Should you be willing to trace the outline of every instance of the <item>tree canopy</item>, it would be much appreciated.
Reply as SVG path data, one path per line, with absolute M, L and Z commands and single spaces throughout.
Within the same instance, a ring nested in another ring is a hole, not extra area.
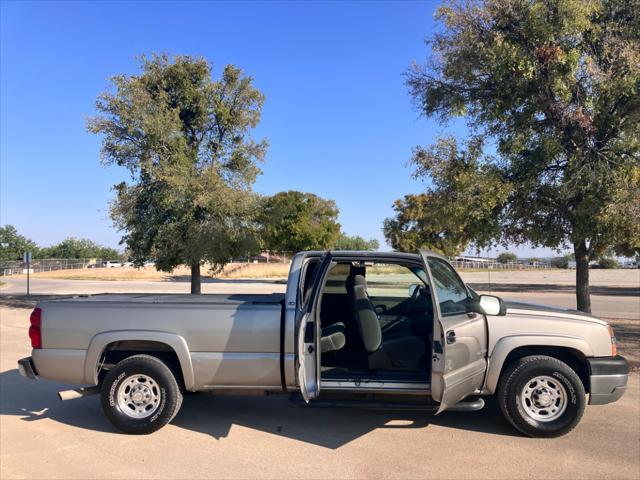
M 115 249 L 102 246 L 89 239 L 69 237 L 61 242 L 48 247 L 41 248 L 38 255 L 41 258 L 79 259 L 77 258 L 97 258 L 107 260 L 121 260 L 124 256 Z
M 407 83 L 418 108 L 424 115 L 437 118 L 445 124 L 454 117 L 466 117 L 471 136 L 488 140 L 497 158 L 493 163 L 509 192 L 500 208 L 487 209 L 486 221 L 499 223 L 496 240 L 555 248 L 572 245 L 576 256 L 577 307 L 582 311 L 590 312 L 588 266 L 590 257 L 609 249 L 628 252 L 637 251 L 640 241 L 640 45 L 640 2 L 636 0 L 559 0 L 549 1 L 487 0 L 471 2 L 451 2 L 438 9 L 437 18 L 443 27 L 429 40 L 432 55 L 425 64 L 413 66 L 408 73 Z M 453 215 L 447 230 L 457 231 L 471 229 L 476 220 Z M 457 185 L 439 171 L 431 169 L 424 171 L 437 186 L 440 180 L 457 191 Z M 438 198 L 433 200 L 428 194 L 421 199 L 423 212 L 439 212 Z M 482 242 L 487 238 L 482 231 L 469 240 Z M 486 173 L 476 172 L 478 182 L 486 178 Z
M 477 138 L 472 139 L 465 149 L 461 149 L 453 137 L 441 138 L 435 145 L 428 148 L 416 148 L 410 163 L 415 167 L 414 178 L 431 180 L 425 193 L 407 195 L 394 203 L 395 216 L 384 221 L 383 229 L 386 239 L 395 250 L 412 251 L 425 247 L 446 255 L 458 255 L 472 243 L 479 247 L 488 246 L 500 231 L 499 214 L 510 190 L 509 184 L 503 180 L 502 174 L 490 157 L 483 156 L 482 141 Z
M 7 225 L 0 227 L 0 261 L 19 261 L 23 259 L 24 252 L 31 251 L 35 257 L 39 252 L 39 248 L 35 242 L 18 233 L 15 227 L 7 224 Z
M 334 201 L 324 199 L 314 194 L 295 191 L 285 191 L 276 194 L 263 200 L 258 220 L 260 227 L 260 235 L 264 248 L 275 251 L 284 252 L 295 252 L 305 250 L 319 250 L 332 248 L 340 235 L 340 225 L 337 221 L 339 211 Z
M 124 166 L 131 172 L 131 181 L 117 185 L 111 211 L 114 222 L 124 233 L 123 240 L 135 263 L 140 264 L 152 256 L 160 270 L 170 271 L 179 264 L 191 265 L 191 293 L 200 293 L 200 267 L 205 261 L 220 268 L 234 256 L 257 249 L 254 224 L 256 199 L 251 187 L 260 171 L 258 164 L 263 161 L 267 147 L 267 140 L 255 141 L 250 134 L 260 119 L 264 97 L 253 85 L 253 80 L 233 65 L 226 65 L 219 80 L 212 80 L 212 67 L 205 59 L 183 56 L 154 55 L 150 58 L 142 57 L 140 75 L 119 75 L 112 78 L 113 90 L 100 94 L 96 106 L 99 114 L 88 121 L 88 131 L 102 135 L 101 155 L 104 164 Z
M 351 236 L 341 233 L 335 244 L 332 248 L 336 250 L 344 250 L 367 251 L 373 251 L 379 249 L 379 242 L 375 239 L 367 240 L 360 236 Z
M 113 260 L 122 259 L 123 255 L 115 249 L 100 245 L 93 241 L 88 239 L 70 237 L 59 243 L 46 247 L 41 247 L 34 241 L 25 237 L 17 232 L 16 228 L 11 225 L 6 225 L 0 228 L 0 261 L 21 261 L 23 258 L 23 253 L 30 250 L 35 258 L 41 259 L 46 258 L 70 259 L 79 258 L 96 258 Z
M 517 259 L 517 255 L 511 252 L 501 252 L 496 258 L 497 262 L 503 264 L 512 263 L 516 261 Z

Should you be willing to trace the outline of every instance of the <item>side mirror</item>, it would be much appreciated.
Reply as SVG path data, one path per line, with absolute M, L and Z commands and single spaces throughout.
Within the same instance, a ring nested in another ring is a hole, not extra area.
M 417 295 L 417 292 L 421 286 L 418 284 L 411 284 L 409 287 L 408 292 L 410 297 L 414 297 L 414 295 Z
M 502 316 L 506 314 L 506 305 L 503 300 L 498 297 L 490 295 L 481 295 L 478 304 L 482 313 L 486 315 Z

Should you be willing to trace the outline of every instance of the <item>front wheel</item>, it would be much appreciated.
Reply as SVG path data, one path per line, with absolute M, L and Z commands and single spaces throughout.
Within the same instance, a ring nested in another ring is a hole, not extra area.
M 566 434 L 576 426 L 582 417 L 585 406 L 585 392 L 583 384 L 574 370 L 562 361 L 548 356 L 528 356 L 518 360 L 508 367 L 502 375 L 498 389 L 499 404 L 504 415 L 515 428 L 526 435 L 533 437 L 556 437 Z
M 171 421 L 177 413 L 182 403 L 182 395 L 175 376 L 167 365 L 157 358 L 149 355 L 135 355 L 120 362 L 108 372 L 101 387 L 101 402 L 104 413 L 107 418 L 118 430 L 131 434 L 149 434 L 159 429 Z

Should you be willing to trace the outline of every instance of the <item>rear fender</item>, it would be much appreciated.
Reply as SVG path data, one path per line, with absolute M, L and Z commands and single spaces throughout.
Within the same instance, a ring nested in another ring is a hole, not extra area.
M 93 337 L 90 343 L 85 360 L 84 373 L 85 383 L 96 385 L 98 384 L 98 364 L 107 345 L 120 341 L 151 341 L 165 344 L 171 348 L 176 354 L 180 364 L 186 390 L 191 390 L 195 384 L 193 368 L 189 351 L 187 344 L 183 337 L 171 333 L 159 331 L 143 331 L 127 330 L 125 331 L 111 331 L 98 334 Z
M 555 347 L 568 348 L 579 351 L 586 357 L 593 357 L 593 352 L 589 344 L 582 337 L 562 336 L 528 335 L 519 335 L 501 338 L 496 344 L 489 358 L 489 366 L 482 393 L 491 394 L 495 393 L 504 364 L 505 360 L 510 353 L 517 348 L 524 347 Z

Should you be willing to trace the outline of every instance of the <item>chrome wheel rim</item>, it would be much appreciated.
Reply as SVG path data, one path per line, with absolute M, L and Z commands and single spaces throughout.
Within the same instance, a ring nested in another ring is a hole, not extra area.
M 126 377 L 118 388 L 117 399 L 118 405 L 121 411 L 126 415 L 135 419 L 141 419 L 146 418 L 153 414 L 158 408 L 160 404 L 161 396 L 160 388 L 156 381 L 147 375 L 141 374 L 137 374 Z
M 544 422 L 550 422 L 560 418 L 566 409 L 567 405 L 567 393 L 565 387 L 558 380 L 548 376 L 537 376 L 528 381 L 523 388 L 520 395 L 520 403 L 525 413 L 531 418 L 537 421 Z

